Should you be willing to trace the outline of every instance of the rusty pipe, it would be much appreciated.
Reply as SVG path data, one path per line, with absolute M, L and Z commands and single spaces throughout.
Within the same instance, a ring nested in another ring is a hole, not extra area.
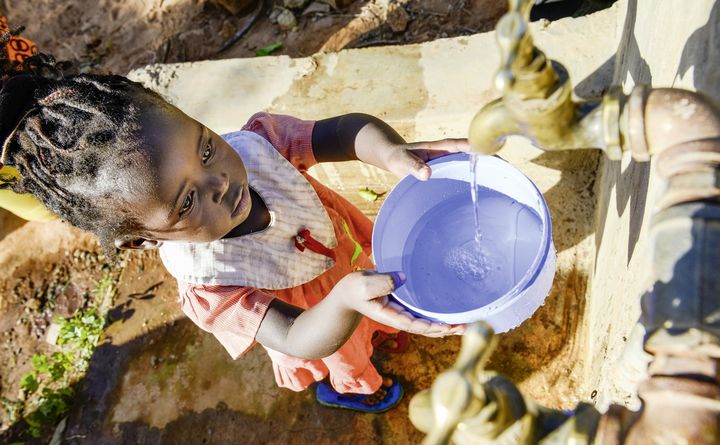
M 665 182 L 665 188 L 657 198 L 650 227 L 653 287 L 643 298 L 641 324 L 646 332 L 644 347 L 654 357 L 648 369 L 648 377 L 637 392 L 643 403 L 640 413 L 632 413 L 621 407 L 614 406 L 601 418 L 595 443 L 606 445 L 615 444 L 673 443 L 679 440 L 700 445 L 720 443 L 720 277 L 716 271 L 720 260 L 720 110 L 713 100 L 702 94 L 681 89 L 636 87 L 624 103 L 620 120 L 620 130 L 623 148 L 637 161 L 654 160 L 654 174 Z
M 499 377 L 480 368 L 458 380 L 432 395 L 437 404 L 449 404 L 439 396 L 453 394 L 456 408 L 464 406 L 462 414 L 454 414 L 458 425 L 453 434 L 447 422 L 442 426 L 439 444 L 452 437 L 457 444 L 506 443 L 637 445 L 648 443 L 689 443 L 707 445 L 720 443 L 720 276 L 717 272 L 720 256 L 720 109 L 711 99 L 699 93 L 678 89 L 637 87 L 626 97 L 618 86 L 610 89 L 599 103 L 573 101 L 569 80 L 561 66 L 549 62 L 532 44 L 523 15 L 529 2 L 510 1 L 511 12 L 506 21 L 498 25 L 498 39 L 504 58 L 495 82 L 503 97 L 484 106 L 472 121 L 469 138 L 474 150 L 488 155 L 500 150 L 506 135 L 524 135 L 545 151 L 596 147 L 604 150 L 609 159 L 620 160 L 626 151 L 640 163 L 654 159 L 653 171 L 666 185 L 655 203 L 650 232 L 654 249 L 652 261 L 653 290 L 643 297 L 641 323 L 646 333 L 644 347 L 653 357 L 646 380 L 637 392 L 644 404 L 637 414 L 617 405 L 601 416 L 592 406 L 582 405 L 570 416 L 540 407 L 522 397 L 510 382 L 492 385 Z M 482 410 L 468 401 L 473 383 L 483 382 Z M 505 399 L 512 403 L 494 405 L 488 401 Z M 426 432 L 433 416 L 424 416 Z M 421 403 L 428 413 L 429 397 Z
M 639 85 L 631 93 L 623 109 L 621 119 L 621 130 L 623 138 L 628 142 L 634 159 L 639 161 L 648 160 L 651 155 L 657 155 L 671 147 L 694 141 L 720 139 L 720 107 L 709 97 L 700 93 L 676 88 L 649 88 Z
M 655 160 L 655 173 L 668 184 L 668 188 L 655 205 L 658 210 L 685 202 L 704 200 L 717 202 L 720 191 L 718 184 L 717 170 L 720 165 L 720 107 L 710 98 L 700 93 L 674 88 L 661 88 L 651 89 L 640 86 L 634 89 L 623 106 L 620 121 L 620 131 L 624 149 L 630 151 L 635 161 L 648 161 L 652 155 Z
M 696 374 L 718 380 L 716 360 L 720 359 L 720 279 L 714 271 L 720 262 L 720 106 L 703 94 L 672 88 L 649 89 L 638 86 L 630 95 L 621 120 L 621 132 L 634 159 L 642 161 L 654 157 L 654 173 L 665 182 L 665 188 L 656 201 L 650 233 L 653 247 L 653 277 L 656 282 L 652 292 L 644 297 L 642 322 L 647 332 L 645 348 L 656 357 L 649 374 L 679 375 Z

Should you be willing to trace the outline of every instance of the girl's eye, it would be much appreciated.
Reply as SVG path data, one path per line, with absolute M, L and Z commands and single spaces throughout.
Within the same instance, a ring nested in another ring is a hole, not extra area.
M 186 196 L 186 197 L 179 212 L 179 214 L 181 217 L 187 213 L 192 207 L 194 201 L 194 197 L 192 192 Z
M 208 142 L 205 147 L 205 149 L 202 154 L 202 161 L 204 164 L 208 162 L 212 157 L 214 150 L 212 144 Z

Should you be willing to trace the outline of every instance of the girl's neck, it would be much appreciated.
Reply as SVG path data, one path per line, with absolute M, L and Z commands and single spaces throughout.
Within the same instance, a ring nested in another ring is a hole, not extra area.
M 268 227 L 271 221 L 271 216 L 267 206 L 259 195 L 251 188 L 249 188 L 251 200 L 251 209 L 247 219 L 227 233 L 223 238 L 228 238 L 237 237 L 264 230 Z

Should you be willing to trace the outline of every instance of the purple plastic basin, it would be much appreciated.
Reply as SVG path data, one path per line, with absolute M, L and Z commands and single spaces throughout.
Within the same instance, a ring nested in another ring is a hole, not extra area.
M 453 154 L 431 161 L 432 175 L 429 181 L 419 181 L 409 176 L 400 181 L 385 200 L 376 220 L 373 233 L 373 257 L 379 272 L 403 271 L 407 277 L 406 283 L 394 291 L 393 296 L 401 304 L 416 314 L 432 320 L 455 324 L 486 320 L 498 332 L 504 332 L 515 327 L 530 316 L 543 302 L 551 287 L 555 271 L 556 256 L 552 240 L 551 220 L 544 197 L 530 180 L 510 164 L 496 157 L 481 156 L 477 163 L 478 205 L 481 239 L 476 243 L 474 216 L 470 190 L 471 176 L 467 154 Z

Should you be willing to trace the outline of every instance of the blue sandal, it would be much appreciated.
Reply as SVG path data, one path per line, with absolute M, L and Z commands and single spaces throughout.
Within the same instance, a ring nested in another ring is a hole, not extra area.
M 397 380 L 393 377 L 393 384 L 387 388 L 387 392 L 385 397 L 374 405 L 368 405 L 363 402 L 365 398 L 369 396 L 365 394 L 341 394 L 337 392 L 329 385 L 323 382 L 318 383 L 316 390 L 316 400 L 322 405 L 327 407 L 347 409 L 367 413 L 381 413 L 389 410 L 395 407 L 401 400 L 404 394 L 403 388 Z

